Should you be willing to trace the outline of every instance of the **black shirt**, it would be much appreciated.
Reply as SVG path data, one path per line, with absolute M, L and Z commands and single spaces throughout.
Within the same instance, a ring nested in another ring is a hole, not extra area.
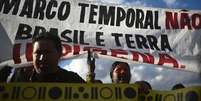
M 32 69 L 34 68 L 23 68 L 16 70 L 16 71 L 13 76 L 11 80 L 11 82 L 55 82 L 72 83 L 85 83 L 85 81 L 76 73 L 62 69 L 59 67 L 57 68 L 59 68 L 58 72 L 44 75 L 44 76 L 39 75 Z

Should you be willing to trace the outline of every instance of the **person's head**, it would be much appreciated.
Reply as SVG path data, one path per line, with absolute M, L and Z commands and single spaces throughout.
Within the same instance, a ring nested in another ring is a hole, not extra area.
M 113 83 L 129 83 L 131 78 L 131 74 L 129 65 L 128 64 L 128 63 L 116 61 L 116 63 L 115 61 L 112 65 L 112 67 L 110 71 L 110 75 Z
M 172 90 L 175 90 L 184 88 L 186 87 L 182 84 L 181 83 L 174 85 L 172 88 Z
M 143 88 L 152 89 L 151 85 L 146 81 L 137 81 L 134 83 L 143 87 Z
M 150 84 L 146 81 L 137 81 L 133 84 L 137 84 L 139 87 L 139 93 L 149 94 L 147 93 L 150 91 L 147 91 L 152 89 L 152 88 Z
M 10 75 L 12 68 L 13 67 L 7 66 L 6 66 L 1 69 L 0 70 L 0 82 L 6 82 L 9 75 Z
M 60 38 L 55 33 L 45 32 L 43 33 L 42 33 L 33 37 L 32 41 L 33 47 L 33 63 L 35 71 L 39 74 L 43 74 L 55 72 L 58 68 L 58 62 L 62 54 L 62 48 Z

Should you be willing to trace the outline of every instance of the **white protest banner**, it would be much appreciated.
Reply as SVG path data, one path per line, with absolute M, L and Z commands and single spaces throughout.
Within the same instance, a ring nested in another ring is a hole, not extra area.
M 101 54 L 114 57 L 122 57 L 130 61 L 134 61 L 158 65 L 174 69 L 196 72 L 201 72 L 201 28 L 201 11 L 193 11 L 174 9 L 169 9 L 137 7 L 118 5 L 106 4 L 95 2 L 79 0 L 4 0 L 0 0 L 0 36 L 1 44 L 0 53 L 1 51 L 0 60 L 2 63 L 9 59 L 13 59 L 13 64 L 21 64 L 33 61 L 32 60 L 32 45 L 31 40 L 33 36 L 39 34 L 43 31 L 51 31 L 60 36 L 63 44 L 63 59 L 81 54 L 88 50 L 92 50 Z M 2 47 L 6 46 L 6 48 Z

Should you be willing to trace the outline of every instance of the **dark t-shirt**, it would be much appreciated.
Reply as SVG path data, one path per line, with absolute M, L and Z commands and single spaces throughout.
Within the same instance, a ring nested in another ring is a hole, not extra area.
M 28 67 L 30 68 L 23 68 L 16 70 L 16 71 L 13 76 L 11 80 L 11 82 L 56 82 L 73 83 L 85 83 L 85 81 L 76 73 L 62 69 L 59 67 L 58 66 L 59 70 L 59 71 L 55 73 L 48 74 L 44 76 L 42 76 L 38 75 L 34 70 L 33 72 L 33 68 Z

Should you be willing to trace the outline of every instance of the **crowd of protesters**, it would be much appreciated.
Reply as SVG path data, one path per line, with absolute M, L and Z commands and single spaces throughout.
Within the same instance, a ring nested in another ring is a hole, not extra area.
M 13 76 L 10 75 L 12 71 L 12 67 L 8 66 L 6 66 L 2 69 L 0 71 L 0 82 L 56 82 L 77 83 L 102 83 L 102 81 L 100 80 L 96 80 L 95 77 L 95 71 L 94 73 L 95 67 L 95 58 L 91 58 L 91 53 L 89 50 L 88 55 L 88 60 L 87 58 L 88 68 L 89 72 L 88 72 L 86 81 L 81 78 L 77 73 L 65 70 L 60 68 L 58 65 L 59 60 L 62 54 L 62 47 L 61 42 L 59 37 L 53 33 L 49 32 L 45 32 L 35 36 L 32 40 L 33 48 L 32 57 L 33 55 L 33 65 L 27 67 L 16 69 L 15 69 L 13 74 L 11 75 Z M 116 84 L 121 83 L 125 83 L 129 84 L 131 79 L 132 74 L 131 73 L 129 64 L 125 62 L 117 61 L 112 64 L 111 69 L 109 73 L 111 78 L 112 83 Z M 151 86 L 147 81 L 137 81 L 133 84 L 135 84 L 139 86 L 139 91 L 142 93 L 146 93 L 153 88 Z M 173 90 L 180 89 L 186 87 L 182 84 L 177 84 L 171 89 Z M 11 76 L 9 81 L 8 78 L 9 76 Z

